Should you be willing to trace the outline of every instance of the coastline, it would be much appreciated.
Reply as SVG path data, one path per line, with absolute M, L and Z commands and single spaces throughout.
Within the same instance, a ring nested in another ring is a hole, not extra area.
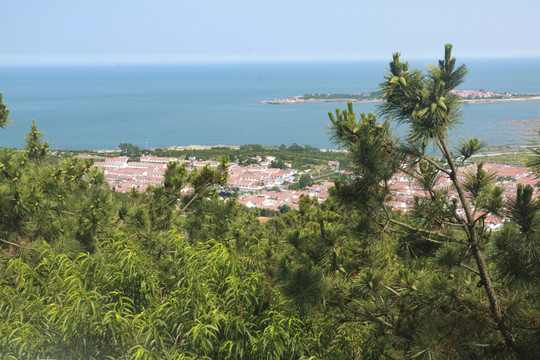
M 294 96 L 286 99 L 264 100 L 257 101 L 256 103 L 277 105 L 286 104 L 316 103 L 346 103 L 350 102 L 355 103 L 379 103 L 383 101 L 379 99 L 366 99 L 344 98 L 320 99 L 302 99 L 301 96 Z M 505 102 L 540 101 L 540 95 L 538 96 L 519 97 L 501 98 L 489 98 L 467 99 L 462 99 L 463 104 L 481 104 Z
M 497 99 L 462 99 L 463 104 L 474 103 L 472 104 L 477 103 L 477 104 L 484 103 L 507 102 L 528 101 L 540 101 L 540 96 L 532 96 L 528 97 L 516 97 Z
M 350 102 L 355 103 L 376 103 L 383 102 L 379 99 L 351 99 L 347 98 L 325 99 L 299 99 L 296 97 L 291 97 L 293 98 L 270 100 L 265 100 L 257 101 L 257 103 L 266 104 L 289 104 L 312 103 L 346 103 Z

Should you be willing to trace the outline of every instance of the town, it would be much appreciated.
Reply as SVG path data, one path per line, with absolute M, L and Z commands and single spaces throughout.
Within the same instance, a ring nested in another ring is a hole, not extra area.
M 305 195 L 317 198 L 320 202 L 328 198 L 328 189 L 335 184 L 330 181 L 325 181 L 320 184 L 314 184 L 301 190 L 289 190 L 287 189 L 302 173 L 289 167 L 292 165 L 285 162 L 287 169 L 272 168 L 270 163 L 276 159 L 272 156 L 259 157 L 253 158 L 259 162 L 248 166 L 241 166 L 236 163 L 230 164 L 228 169 L 229 175 L 227 183 L 227 190 L 233 190 L 238 192 L 237 202 L 251 208 L 265 209 L 273 211 L 280 211 L 280 207 L 285 205 L 294 210 L 298 210 L 298 203 L 301 196 Z M 93 166 L 103 169 L 108 184 L 111 189 L 118 192 L 129 192 L 134 190 L 144 192 L 151 185 L 161 185 L 168 162 L 175 161 L 185 165 L 188 170 L 208 166 L 216 168 L 219 162 L 213 161 L 183 160 L 172 158 L 166 158 L 147 156 L 140 157 L 140 161 L 129 161 L 129 157 L 120 157 L 106 158 L 105 161 L 95 162 Z M 329 161 L 327 165 L 337 173 L 339 170 L 339 161 Z
M 250 208 L 263 209 L 278 212 L 287 207 L 292 210 L 297 210 L 300 197 L 304 195 L 314 198 L 321 202 L 328 198 L 329 189 L 335 183 L 324 179 L 298 190 L 290 190 L 289 186 L 311 170 L 301 171 L 292 168 L 290 163 L 285 163 L 285 169 L 271 167 L 272 162 L 276 160 L 274 156 L 257 156 L 252 158 L 257 162 L 247 166 L 242 166 L 237 163 L 229 164 L 227 186 L 220 190 L 224 192 L 237 192 L 237 202 Z M 116 192 L 145 191 L 151 185 L 156 186 L 161 184 L 169 162 L 174 161 L 184 164 L 188 170 L 209 166 L 214 168 L 218 166 L 218 161 L 202 161 L 192 158 L 186 160 L 164 157 L 142 156 L 139 161 L 129 161 L 128 156 L 107 158 L 103 161 L 95 162 L 94 166 L 103 170 L 109 187 Z M 484 163 L 483 168 L 494 176 L 495 184 L 503 189 L 503 197 L 508 198 L 515 196 L 518 184 L 535 186 L 538 181 L 532 173 L 524 166 L 492 163 Z M 415 196 L 427 196 L 426 192 L 418 182 L 403 172 L 398 172 L 391 181 L 393 199 L 388 204 L 396 210 L 407 212 L 412 208 Z M 449 189 L 449 197 L 458 197 L 449 178 L 441 175 L 437 180 L 436 189 Z M 494 231 L 502 227 L 503 218 L 490 215 L 485 218 L 485 226 Z M 334 173 L 352 176 L 351 172 L 340 169 L 340 161 L 328 161 L 327 168 Z M 457 178 L 462 178 L 476 171 L 476 163 L 461 168 Z M 458 215 L 463 216 L 463 209 L 457 209 Z
M 517 184 L 530 185 L 534 187 L 537 194 L 538 190 L 534 185 L 539 181 L 526 167 L 518 165 L 512 165 L 492 163 L 483 163 L 483 169 L 493 176 L 495 181 L 495 185 L 503 189 L 503 198 L 507 199 L 516 196 Z M 395 209 L 404 212 L 408 212 L 414 203 L 415 196 L 425 197 L 429 195 L 417 181 L 410 176 L 400 172 L 393 176 L 391 182 L 392 191 L 394 198 L 389 204 Z M 457 192 L 453 186 L 450 178 L 442 173 L 436 180 L 435 189 L 448 189 L 450 198 L 458 198 Z M 497 230 L 502 227 L 504 218 L 499 217 L 489 214 L 485 219 L 484 223 L 487 228 L 493 230 Z M 457 177 L 462 180 L 468 175 L 476 173 L 478 164 L 470 164 L 470 165 L 460 168 Z M 463 209 L 459 207 L 456 211 L 458 216 L 464 217 L 465 213 Z M 480 216 L 481 212 L 477 212 L 476 217 Z

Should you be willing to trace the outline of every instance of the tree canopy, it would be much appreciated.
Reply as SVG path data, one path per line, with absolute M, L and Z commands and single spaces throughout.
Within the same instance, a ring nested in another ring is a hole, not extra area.
M 6 126 L 8 122 L 9 110 L 7 110 L 7 108 L 6 104 L 2 103 L 2 93 L 0 93 L 0 128 L 2 128 Z
M 121 155 L 131 157 L 137 157 L 141 156 L 142 153 L 139 147 L 133 144 L 129 143 L 121 143 L 117 146 L 121 151 Z
M 412 68 L 395 53 L 379 88 L 384 100 L 377 114 L 355 114 L 353 104 L 330 113 L 331 137 L 344 151 L 353 176 L 340 178 L 325 203 L 302 194 L 297 212 L 285 204 L 273 218 L 258 218 L 258 214 L 231 198 L 221 200 L 218 189 L 227 180 L 227 157 L 222 157 L 217 168 L 206 167 L 192 171 L 175 161 L 168 164 L 162 185 L 149 187 L 146 192 L 115 193 L 109 189 L 102 172 L 85 162 L 72 158 L 52 162 L 34 121 L 24 150 L 0 148 L 0 359 L 72 358 L 97 359 L 540 359 L 540 205 L 533 187 L 517 185 L 515 196 L 507 196 L 494 183 L 494 176 L 482 163 L 473 166 L 467 161 L 486 145 L 478 139 L 461 139 L 453 144 L 451 132 L 458 122 L 462 104 L 451 92 L 463 81 L 468 69 L 453 58 L 450 45 L 446 45 L 443 59 L 423 72 Z M 394 210 L 389 203 L 397 198 L 392 182 L 404 176 L 420 190 L 408 200 L 407 211 Z M 247 145 L 224 153 L 246 160 L 264 147 Z M 315 150 L 295 144 L 268 151 L 294 153 L 298 160 Z M 508 219 L 500 231 L 490 231 L 485 224 L 491 215 Z M 405 138 L 399 138 L 392 130 L 396 122 L 409 127 Z M 6 125 L 8 111 L 0 98 L 0 127 Z M 126 155 L 136 156 L 138 147 L 122 143 Z M 301 185 L 311 184 L 313 179 L 305 174 Z M 539 153 L 530 161 L 536 172 Z
M 483 143 L 477 139 L 462 140 L 456 147 L 456 152 L 451 151 L 449 133 L 458 121 L 461 111 L 459 98 L 451 91 L 464 81 L 467 70 L 465 65 L 456 66 L 456 59 L 451 55 L 452 45 L 446 44 L 444 57 L 437 65 L 429 65 L 425 74 L 416 69 L 409 69 L 408 62 L 401 62 L 399 53 L 394 54 L 380 88 L 384 101 L 379 113 L 388 120 L 380 124 L 374 115 L 361 115 L 358 122 L 350 104 L 348 110 L 336 110 L 336 116 L 331 115 L 333 137 L 337 144 L 347 149 L 355 168 L 356 177 L 352 183 L 335 185 L 336 195 L 342 202 L 360 210 L 373 227 L 380 227 L 381 234 L 395 234 L 400 250 L 413 259 L 434 257 L 441 266 L 419 267 L 416 271 L 428 270 L 442 277 L 452 271 L 452 281 L 459 297 L 465 295 L 455 287 L 465 285 L 469 281 L 477 281 L 477 287 L 484 290 L 483 299 L 477 294 L 478 307 L 486 301 L 485 309 L 490 314 L 482 320 L 497 332 L 487 336 L 492 348 L 506 349 L 519 358 L 536 358 L 539 348 L 530 341 L 538 334 L 538 326 L 532 331 L 525 330 L 525 324 L 533 321 L 532 314 L 526 315 L 515 308 L 533 309 L 538 313 L 538 304 L 533 293 L 510 288 L 498 265 L 510 265 L 510 259 L 503 260 L 506 254 L 514 254 L 512 260 L 524 263 L 529 281 L 537 282 L 532 258 L 536 258 L 537 241 L 535 236 L 531 236 L 537 214 L 537 201 L 532 199 L 532 187 L 519 187 L 516 199 L 503 200 L 502 189 L 493 185 L 494 176 L 483 169 L 482 163 L 463 177 L 455 153 L 464 161 L 482 149 Z M 424 190 L 425 196 L 415 196 L 413 209 L 405 216 L 392 212 L 387 203 L 393 198 L 391 180 L 396 173 L 401 173 L 415 180 Z M 485 221 L 488 216 L 505 216 L 512 220 L 501 233 L 493 234 L 486 228 Z M 409 131 L 404 141 L 394 137 L 390 129 L 389 120 L 405 124 Z M 437 182 L 442 176 L 451 180 L 452 188 L 438 187 Z M 458 302 L 454 316 L 471 316 Z M 345 303 L 352 313 L 365 313 L 365 308 Z M 406 334 L 420 344 L 425 340 L 413 331 Z M 445 356 L 464 356 L 457 348 L 452 348 Z M 455 275 L 457 267 L 468 270 L 469 274 Z M 464 346 L 473 337 L 457 338 Z M 388 328 L 397 330 L 395 325 L 385 319 Z M 509 230 L 514 224 L 518 227 L 510 236 Z M 525 255 L 525 248 L 532 252 L 531 256 Z M 395 290 L 396 296 L 401 296 L 401 291 Z

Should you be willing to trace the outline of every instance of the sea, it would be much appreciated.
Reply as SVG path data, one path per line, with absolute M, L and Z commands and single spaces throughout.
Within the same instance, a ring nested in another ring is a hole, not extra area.
M 79 150 L 116 149 L 120 143 L 132 143 L 143 149 L 192 145 L 229 145 L 260 144 L 268 146 L 294 143 L 322 148 L 337 148 L 328 138 L 329 112 L 347 105 L 340 103 L 314 103 L 275 105 L 257 103 L 262 100 L 271 100 L 312 93 L 358 93 L 376 90 L 386 71 L 388 61 L 363 62 L 219 63 L 159 65 L 57 66 L 18 66 L 0 67 L 0 91 L 10 111 L 11 124 L 0 131 L 0 146 L 24 147 L 24 137 L 35 118 L 39 131 L 52 143 L 51 148 Z M 489 145 L 519 145 L 538 138 L 537 129 L 540 125 L 540 101 L 525 101 L 482 104 L 464 104 L 461 123 L 450 136 L 455 140 L 464 137 L 476 137 L 486 140 Z M 517 93 L 540 93 L 540 58 L 517 59 L 472 59 L 463 61 L 470 69 L 462 89 Z M 354 104 L 355 113 L 377 112 L 377 104 Z M 428 62 L 413 62 L 411 66 L 424 69 Z M 398 126 L 396 132 L 405 136 L 407 129 Z

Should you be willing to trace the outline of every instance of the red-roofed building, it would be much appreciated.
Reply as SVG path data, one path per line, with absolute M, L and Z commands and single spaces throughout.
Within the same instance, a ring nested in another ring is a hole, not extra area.
M 154 163 L 164 163 L 166 164 L 172 161 L 177 161 L 180 159 L 174 158 L 157 157 L 147 156 L 142 156 L 140 159 L 141 162 Z

